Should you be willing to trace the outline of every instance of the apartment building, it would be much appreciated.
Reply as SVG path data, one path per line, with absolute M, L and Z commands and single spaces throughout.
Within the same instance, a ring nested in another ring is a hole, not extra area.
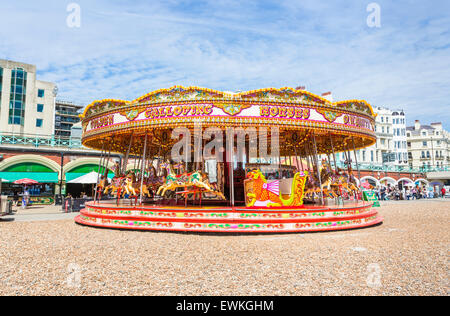
M 36 66 L 23 63 L 0 59 L 0 133 L 4 134 L 25 135 L 51 135 L 54 133 L 56 85 L 53 83 L 42 81 L 36 79 Z
M 69 137 L 73 136 L 71 130 L 72 132 L 72 127 L 76 124 L 80 122 L 79 114 L 83 108 L 83 106 L 75 104 L 71 102 L 59 100 L 56 100 L 55 121 L 55 130 L 54 135 L 60 137 Z
M 414 168 L 433 169 L 431 168 L 443 169 L 450 166 L 450 133 L 443 129 L 442 123 L 432 123 L 429 125 L 422 125 L 419 120 L 415 120 L 415 125 L 407 128 L 407 141 L 409 160 L 409 165 Z
M 373 111 L 377 114 L 375 130 L 377 138 L 376 144 L 372 146 L 357 151 L 357 155 L 358 163 L 364 166 L 379 167 L 397 166 L 404 167 L 408 167 L 408 154 L 407 147 L 406 124 L 405 114 L 403 110 L 391 110 L 387 108 L 377 107 Z M 340 158 L 341 162 L 345 161 L 345 157 L 341 153 Z M 353 154 L 352 152 L 352 159 L 354 162 Z

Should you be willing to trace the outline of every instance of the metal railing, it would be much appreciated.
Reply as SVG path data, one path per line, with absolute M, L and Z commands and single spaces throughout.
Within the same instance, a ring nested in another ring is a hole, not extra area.
M 68 137 L 60 137 L 52 135 L 50 136 L 26 135 L 26 134 L 17 135 L 4 133 L 0 133 L 0 145 L 26 145 L 36 147 L 55 147 L 78 148 L 83 148 L 80 138 Z
M 359 164 L 359 169 L 364 170 L 384 172 L 393 172 L 416 173 L 439 172 L 450 171 L 450 166 L 438 167 L 428 167 L 412 168 L 408 166 L 386 165 L 382 166 L 378 165 L 364 164 Z M 344 169 L 348 166 L 342 162 L 338 162 L 337 165 L 338 167 Z M 355 163 L 352 163 L 352 169 L 357 171 L 357 167 Z

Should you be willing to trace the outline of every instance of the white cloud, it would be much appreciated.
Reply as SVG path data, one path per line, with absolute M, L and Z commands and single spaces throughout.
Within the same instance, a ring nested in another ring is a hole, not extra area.
M 245 90 L 271 86 L 275 87 L 305 85 L 313 92 L 318 93 L 332 90 L 336 99 L 365 99 L 374 105 L 405 108 L 410 121 L 419 118 L 424 121 L 442 120 L 450 130 L 449 98 L 450 70 L 450 19 L 447 13 L 450 6 L 445 2 L 379 1 L 382 9 L 382 28 L 372 30 L 366 26 L 366 3 L 343 1 L 326 2 L 308 1 L 208 1 L 134 1 L 132 6 L 126 1 L 78 1 L 82 10 L 81 29 L 70 29 L 65 25 L 67 4 L 60 1 L 29 1 L 13 2 L 0 0 L 0 57 L 37 64 L 40 79 L 58 83 L 61 98 L 87 103 L 102 98 L 134 99 L 152 90 L 177 84 L 196 85 L 225 90 Z

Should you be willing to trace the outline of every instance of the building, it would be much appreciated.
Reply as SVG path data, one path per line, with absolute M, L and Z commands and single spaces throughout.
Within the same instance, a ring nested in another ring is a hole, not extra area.
M 392 110 L 382 107 L 378 107 L 373 109 L 377 116 L 375 129 L 377 137 L 377 141 L 374 145 L 361 150 L 357 151 L 357 158 L 359 164 L 370 169 L 381 169 L 385 167 L 393 167 L 408 168 L 408 162 L 407 141 L 406 132 L 406 122 L 404 110 Z M 345 162 L 345 157 L 341 153 L 340 158 L 341 163 Z
M 0 134 L 5 135 L 52 135 L 54 131 L 55 122 L 55 109 L 56 85 L 49 82 L 40 81 L 36 79 L 36 66 L 17 62 L 0 59 Z
M 81 110 L 83 109 L 83 105 L 77 105 L 71 102 L 66 101 L 56 100 L 55 119 L 55 128 L 54 135 L 58 137 L 70 137 L 72 136 L 71 132 L 73 125 L 79 123 L 80 121 L 79 115 Z
M 410 167 L 415 168 L 419 168 L 423 170 L 439 169 L 444 170 L 449 168 L 450 164 L 450 133 L 444 130 L 441 123 L 433 123 L 430 125 L 422 125 L 419 120 L 415 120 L 415 125 L 407 128 L 407 143 Z

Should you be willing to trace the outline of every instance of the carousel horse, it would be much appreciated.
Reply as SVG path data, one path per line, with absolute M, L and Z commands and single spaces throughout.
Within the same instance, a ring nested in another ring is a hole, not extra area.
M 104 188 L 104 194 L 108 194 L 111 190 L 111 194 L 117 196 L 117 198 L 120 198 L 124 193 L 122 189 L 124 185 L 125 180 L 125 176 L 115 176 L 112 180 L 110 185 L 109 185 Z
M 317 175 L 317 169 L 314 165 L 312 174 L 308 178 L 308 182 L 307 180 L 306 187 L 305 196 L 309 198 L 314 198 L 314 195 L 322 192 L 326 196 L 334 197 L 334 193 L 331 189 L 331 185 L 333 177 L 333 173 L 331 169 L 323 165 L 320 169 L 320 181 Z
M 100 200 L 102 196 L 102 192 L 104 191 L 108 184 L 108 180 L 107 176 L 108 174 L 108 170 L 107 170 L 104 175 L 101 176 L 98 184 L 97 185 L 97 189 L 98 199 Z
M 335 175 L 335 179 L 332 185 L 331 185 L 333 189 L 339 196 L 348 195 L 348 196 L 353 195 L 359 193 L 359 190 L 355 184 L 356 184 L 356 180 L 352 173 L 348 174 L 342 169 L 338 168 L 338 169 Z
M 164 179 L 164 183 L 159 187 L 157 191 L 157 195 L 164 196 L 167 190 L 168 191 L 175 191 L 177 188 L 182 187 L 182 183 L 178 180 L 177 176 L 174 172 L 170 163 L 166 162 L 167 163 L 162 163 L 160 167 L 166 170 L 167 171 L 167 175 Z
M 176 175 L 173 169 L 171 164 L 167 162 L 161 165 L 161 167 L 166 169 L 168 174 L 163 185 L 160 186 L 157 192 L 157 195 L 164 196 L 167 191 L 174 191 L 178 188 L 182 188 L 195 187 L 206 190 L 206 192 L 214 194 L 221 198 L 225 199 L 222 193 L 213 189 L 209 183 L 208 178 L 206 175 L 199 171 L 196 171 L 192 173 L 187 173 L 185 172 L 180 175 Z
M 335 183 L 337 179 L 336 175 L 331 166 L 329 162 L 325 159 L 322 160 L 321 176 L 323 183 L 322 181 L 322 186 L 321 188 L 324 195 L 333 198 L 335 198 L 339 196 L 338 192 L 339 192 L 333 184 Z
M 136 196 L 140 195 L 141 185 L 140 181 L 138 181 L 134 172 L 130 171 L 125 178 L 124 186 L 124 190 L 129 197 Z M 144 182 L 142 185 L 142 194 L 145 195 L 150 198 L 151 194 L 148 189 L 147 185 Z
M 163 183 L 163 182 L 160 177 L 157 176 L 157 173 L 155 168 L 153 166 L 150 170 L 149 175 L 149 177 L 145 178 L 144 182 L 145 182 L 150 192 L 151 192 L 153 196 L 154 194 Z
M 260 170 L 253 170 L 247 174 L 247 178 L 253 181 L 253 193 L 247 193 L 247 197 L 250 201 L 247 205 L 248 207 L 259 206 L 273 207 L 288 206 L 299 206 L 303 205 L 304 192 L 306 181 L 308 177 L 308 172 L 300 173 L 295 174 L 293 180 L 289 197 L 290 198 L 284 199 L 279 190 L 279 180 L 269 183 L 268 183 L 265 177 Z M 261 204 L 263 205 L 256 205 Z

